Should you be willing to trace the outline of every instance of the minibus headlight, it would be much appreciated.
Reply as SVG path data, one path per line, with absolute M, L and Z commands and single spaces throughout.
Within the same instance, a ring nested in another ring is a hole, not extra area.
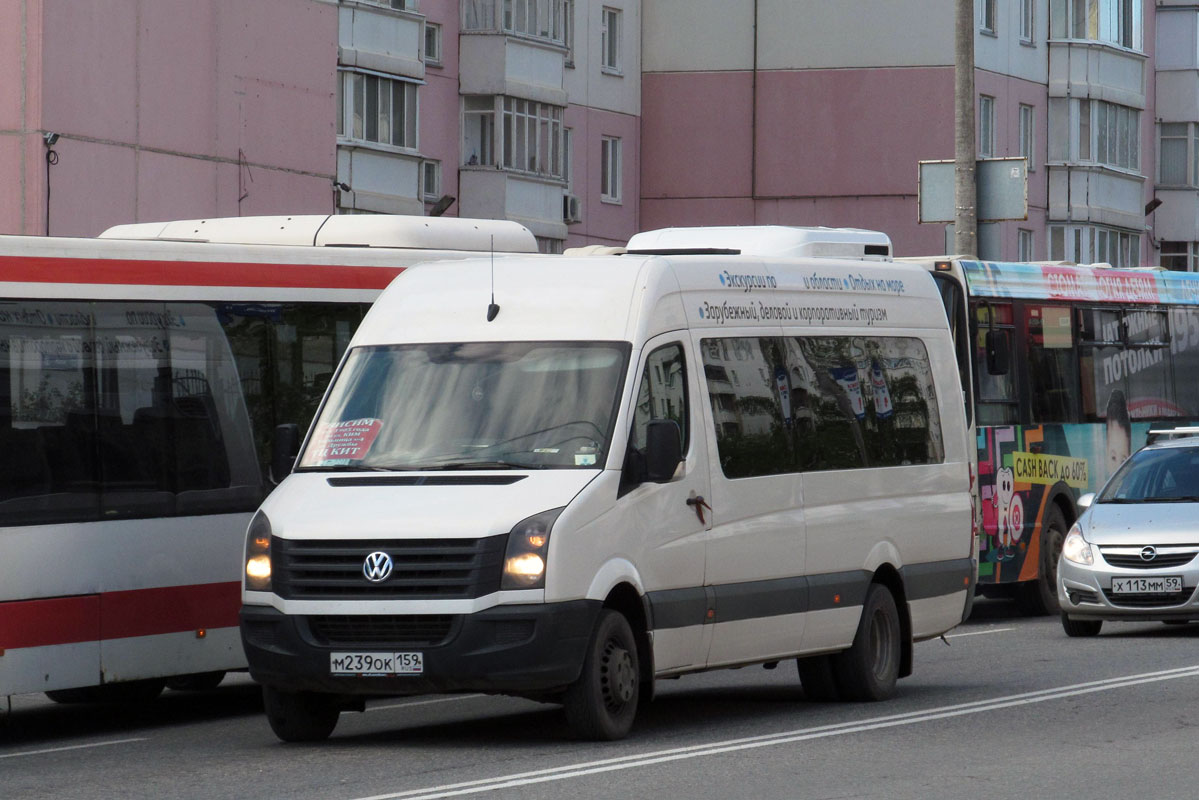
M 1071 562 L 1086 566 L 1094 565 L 1094 558 L 1090 545 L 1082 535 L 1080 528 L 1076 523 L 1071 529 L 1063 543 L 1062 552 L 1062 557 Z
M 501 590 L 544 588 L 548 545 L 551 528 L 564 508 L 557 508 L 534 515 L 518 523 L 509 534 L 505 556 Z
M 248 528 L 245 555 L 245 588 L 249 591 L 272 591 L 270 542 L 272 533 L 269 518 L 261 511 L 257 511 Z

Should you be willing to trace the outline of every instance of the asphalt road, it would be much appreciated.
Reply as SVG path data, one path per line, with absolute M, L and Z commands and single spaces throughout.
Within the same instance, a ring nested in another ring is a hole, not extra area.
M 1168 626 L 1157 623 L 1109 625 L 1096 640 L 1068 639 L 1055 618 L 1021 618 L 1009 603 L 981 600 L 972 619 L 946 638 L 917 644 L 915 671 L 890 702 L 866 704 L 806 703 L 792 664 L 703 674 L 661 684 L 655 701 L 625 741 L 601 744 L 573 740 L 556 706 L 477 695 L 374 700 L 363 714 L 344 714 L 332 740 L 318 745 L 283 745 L 274 738 L 262 714 L 257 689 L 244 675 L 232 675 L 213 693 L 171 692 L 140 710 L 56 705 L 39 695 L 12 698 L 12 712 L 0 711 L 0 798 L 328 798 L 339 800 L 442 798 L 905 798 L 1020 797 L 1179 798 L 1193 796 L 1199 746 L 1199 624 Z

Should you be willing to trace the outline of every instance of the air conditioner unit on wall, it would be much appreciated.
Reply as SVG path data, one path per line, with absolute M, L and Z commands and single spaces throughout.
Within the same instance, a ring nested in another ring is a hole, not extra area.
M 574 195 L 568 194 L 563 196 L 563 218 L 565 222 L 570 223 L 581 222 L 581 203 L 580 198 Z

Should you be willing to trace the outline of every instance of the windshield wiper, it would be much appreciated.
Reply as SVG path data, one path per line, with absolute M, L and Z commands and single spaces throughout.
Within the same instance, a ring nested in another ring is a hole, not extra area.
M 1151 497 L 1145 498 L 1144 502 L 1180 503 L 1192 503 L 1199 502 L 1199 497 L 1191 496 L 1178 496 L 1158 497 Z
M 321 465 L 298 467 L 294 470 L 297 472 L 325 472 L 334 471 L 357 472 L 385 472 L 408 471 L 409 467 L 387 467 L 366 465 L 330 464 L 332 465 Z
M 1098 503 L 1105 504 L 1137 504 L 1145 502 L 1145 500 L 1138 498 L 1120 498 L 1115 497 L 1111 498 L 1103 499 L 1097 501 Z

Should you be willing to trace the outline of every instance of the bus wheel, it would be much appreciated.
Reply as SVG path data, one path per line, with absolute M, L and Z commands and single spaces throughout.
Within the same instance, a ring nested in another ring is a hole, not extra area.
M 1102 620 L 1093 620 L 1071 619 L 1067 614 L 1061 613 L 1061 620 L 1063 628 L 1068 637 L 1092 637 L 1098 635 L 1102 627 Z
M 601 613 L 586 654 L 580 676 L 566 691 L 563 697 L 565 715 L 572 730 L 580 737 L 593 740 L 614 740 L 624 738 L 631 728 L 637 711 L 640 689 L 640 676 L 636 640 L 625 616 L 606 608 Z
M 811 702 L 830 702 L 839 700 L 840 696 L 834 676 L 833 669 L 832 657 L 827 655 L 798 658 L 796 661 L 800 680 L 806 699 Z
M 875 583 L 868 588 L 859 625 L 851 647 L 832 657 L 833 673 L 842 697 L 848 700 L 884 700 L 893 693 L 898 675 L 901 656 L 901 629 L 897 607 L 890 591 L 883 585 Z
M 1055 505 L 1050 505 L 1047 509 L 1044 523 L 1040 536 L 1040 554 L 1037 579 L 1016 585 L 1015 598 L 1018 606 L 1024 614 L 1032 616 L 1042 616 L 1060 613 L 1060 606 L 1057 596 L 1057 565 L 1068 526 L 1060 509 Z
M 166 680 L 166 687 L 176 691 L 207 691 L 215 689 L 223 680 L 225 676 L 225 671 L 213 671 L 211 672 L 199 673 L 177 676 Z
M 279 739 L 286 742 L 306 742 L 321 741 L 328 738 L 336 726 L 340 713 L 339 698 L 333 695 L 308 692 L 292 693 L 279 690 L 269 686 L 263 686 L 264 705 L 270 726 Z

